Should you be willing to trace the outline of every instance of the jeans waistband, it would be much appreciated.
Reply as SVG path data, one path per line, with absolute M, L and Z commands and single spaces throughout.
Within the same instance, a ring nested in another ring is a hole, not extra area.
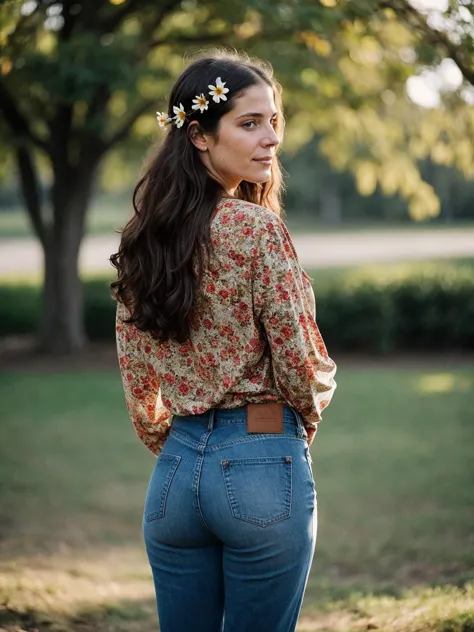
M 229 409 L 221 408 L 213 408 L 203 413 L 195 415 L 173 416 L 172 425 L 176 428 L 180 426 L 185 430 L 188 423 L 192 422 L 197 422 L 202 423 L 209 433 L 215 428 L 231 425 L 245 425 L 247 418 L 246 406 Z M 304 426 L 301 414 L 296 410 L 289 406 L 285 405 L 283 409 L 283 423 L 293 425 L 297 427 L 297 436 L 301 438 L 307 436 Z

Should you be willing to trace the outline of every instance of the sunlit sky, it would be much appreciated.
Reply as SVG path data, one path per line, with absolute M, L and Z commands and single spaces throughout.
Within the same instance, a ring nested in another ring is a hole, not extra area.
M 449 5 L 449 0 L 410 0 L 410 4 L 416 8 L 423 11 L 434 10 L 442 11 L 446 11 Z
M 463 85 L 463 75 L 454 61 L 447 57 L 435 68 L 425 69 L 418 74 L 409 78 L 406 83 L 406 92 L 409 98 L 416 104 L 426 108 L 436 108 L 441 104 L 441 92 L 458 90 Z M 410 0 L 411 4 L 417 9 L 425 14 L 429 25 L 434 28 L 446 31 L 453 40 L 457 40 L 456 27 L 452 22 L 447 21 L 443 14 L 448 8 L 449 0 Z M 474 88 L 466 87 L 461 90 L 461 95 L 466 102 L 474 105 Z M 473 22 L 472 14 L 465 7 L 459 6 L 459 17 L 468 24 Z

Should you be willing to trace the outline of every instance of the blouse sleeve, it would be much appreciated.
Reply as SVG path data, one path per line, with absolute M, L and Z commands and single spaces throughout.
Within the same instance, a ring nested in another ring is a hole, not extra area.
M 308 276 L 301 268 L 290 236 L 284 223 L 277 216 L 271 217 L 266 212 L 257 223 L 255 247 L 253 253 L 253 289 L 256 317 L 264 327 L 271 352 L 276 389 L 288 403 L 302 414 L 308 437 L 308 445 L 312 443 L 323 410 L 328 406 L 336 387 L 335 379 L 336 365 L 329 357 L 315 319 L 315 304 L 313 291 Z
M 158 456 L 169 434 L 171 413 L 161 406 L 160 387 L 155 366 L 156 358 L 155 341 L 148 332 L 143 332 L 139 330 L 132 324 L 124 322 L 129 316 L 128 310 L 123 304 L 118 302 L 116 316 L 116 334 L 117 350 L 126 403 L 130 417 L 139 438 L 150 451 Z M 156 413 L 159 402 L 160 415 Z

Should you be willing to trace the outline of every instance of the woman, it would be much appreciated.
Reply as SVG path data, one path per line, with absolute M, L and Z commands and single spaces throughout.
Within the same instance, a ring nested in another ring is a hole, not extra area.
M 283 129 L 281 93 L 268 65 L 240 55 L 220 53 L 197 59 L 179 76 L 172 90 L 167 113 L 158 113 L 158 122 L 167 135 L 134 192 L 135 213 L 124 229 L 119 252 L 111 257 L 119 278 L 112 284 L 117 302 L 117 346 L 127 405 L 140 440 L 158 457 L 146 495 L 143 526 L 145 542 L 155 586 L 161 632 L 288 632 L 295 629 L 314 551 L 316 532 L 316 501 L 309 449 L 319 420 L 334 391 L 335 364 L 329 357 L 315 321 L 315 300 L 309 276 L 301 269 L 290 237 L 280 215 L 281 174 L 277 158 Z

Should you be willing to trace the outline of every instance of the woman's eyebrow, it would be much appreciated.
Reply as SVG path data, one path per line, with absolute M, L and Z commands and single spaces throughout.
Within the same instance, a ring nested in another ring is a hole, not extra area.
M 264 118 L 264 116 L 262 113 L 254 112 L 249 112 L 236 117 L 236 120 L 243 118 L 249 117 L 260 118 Z M 273 118 L 279 114 L 275 111 L 270 118 Z

